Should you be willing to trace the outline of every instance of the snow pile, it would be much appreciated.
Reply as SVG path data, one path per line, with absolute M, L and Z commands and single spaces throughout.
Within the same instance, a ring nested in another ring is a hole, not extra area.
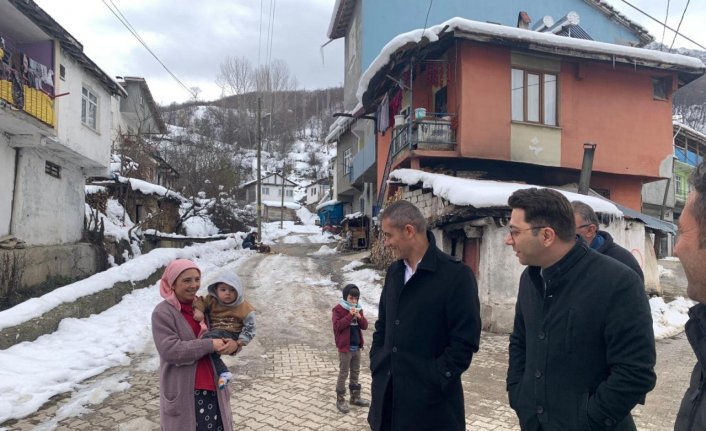
M 303 244 L 307 242 L 305 238 L 301 236 L 297 235 L 293 235 L 291 236 L 287 236 L 283 238 L 282 242 L 286 244 Z
M 311 213 L 306 207 L 303 206 L 296 210 L 297 217 L 301 220 L 303 224 L 308 225 L 314 225 L 317 218 L 316 214 Z
M 193 217 L 184 221 L 182 225 L 184 227 L 186 236 L 191 237 L 207 237 L 219 234 L 219 230 L 211 220 L 210 218 L 204 217 Z
M 311 256 L 322 256 L 334 254 L 336 253 L 335 247 L 333 250 L 325 245 L 322 245 L 318 251 L 308 254 Z
M 130 353 L 143 351 L 152 345 L 150 317 L 153 309 L 162 299 L 156 284 L 124 296 L 121 302 L 108 310 L 85 319 L 64 318 L 56 332 L 42 336 L 35 341 L 22 343 L 0 351 L 0 423 L 32 414 L 55 395 L 82 389 L 92 392 L 91 400 L 80 395 L 56 414 L 65 417 L 79 415 L 83 406 L 99 400 L 108 393 L 123 389 L 127 383 L 121 378 L 95 388 L 87 388 L 79 383 L 112 367 L 130 364 Z M 13 326 L 38 316 L 62 303 L 111 287 L 116 281 L 133 281 L 143 279 L 175 258 L 192 258 L 198 263 L 204 276 L 201 293 L 222 266 L 236 263 L 248 255 L 241 250 L 235 249 L 235 241 L 231 239 L 180 249 L 159 249 L 89 278 L 58 289 L 39 298 L 32 299 L 0 313 L 0 329 Z
M 0 330 L 17 325 L 39 317 L 43 314 L 64 303 L 70 303 L 77 299 L 103 290 L 112 288 L 118 282 L 133 282 L 146 279 L 159 268 L 165 266 L 174 259 L 181 258 L 193 259 L 206 251 L 215 250 L 227 250 L 236 248 L 236 239 L 227 239 L 206 244 L 201 244 L 182 249 L 164 248 L 154 250 L 147 254 L 135 258 L 122 265 L 114 267 L 85 279 L 59 288 L 38 298 L 32 298 L 13 307 L 0 312 Z
M 661 339 L 670 337 L 681 333 L 684 329 L 684 325 L 688 319 L 688 311 L 695 303 L 691 300 L 679 297 L 669 303 L 665 303 L 662 297 L 654 297 L 649 300 L 652 313 L 654 335 L 656 339 Z
M 659 277 L 662 278 L 674 278 L 674 274 L 673 270 L 666 268 L 665 269 L 662 265 L 658 265 L 658 269 Z

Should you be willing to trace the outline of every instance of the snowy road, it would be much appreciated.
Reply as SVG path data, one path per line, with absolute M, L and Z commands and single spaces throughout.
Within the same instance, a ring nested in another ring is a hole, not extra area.
M 155 371 L 159 362 L 151 340 L 150 318 L 153 307 L 161 301 L 156 285 L 127 294 L 121 303 L 100 314 L 84 319 L 65 319 L 56 332 L 41 337 L 33 342 L 22 343 L 0 352 L 0 430 L 14 419 L 25 417 L 54 404 L 58 407 L 56 414 L 37 429 L 51 430 L 63 419 L 87 412 L 92 404 L 98 404 L 113 393 L 126 390 L 129 386 L 129 369 Z M 305 338 L 314 342 L 319 347 L 327 347 L 330 330 L 330 309 L 340 298 L 341 266 L 350 262 L 333 263 L 339 255 L 327 252 L 330 248 L 323 244 L 331 239 L 320 236 L 318 228 L 311 226 L 289 226 L 286 230 L 271 229 L 270 239 L 280 239 L 273 247 L 274 253 L 266 255 L 236 249 L 205 252 L 197 261 L 203 272 L 202 290 L 219 269 L 228 268 L 240 274 L 246 286 L 246 297 L 257 309 L 257 337 L 239 356 L 228 360 L 239 369 L 248 364 L 255 366 L 266 359 L 264 344 L 300 342 Z M 328 243 L 332 249 L 336 243 Z

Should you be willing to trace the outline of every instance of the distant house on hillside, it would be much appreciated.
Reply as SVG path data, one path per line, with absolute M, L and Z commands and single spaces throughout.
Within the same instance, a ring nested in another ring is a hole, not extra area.
M 329 198 L 330 190 L 329 178 L 322 178 L 306 186 L 306 198 L 305 205 L 315 205 L 322 201 L 325 198 Z
M 261 188 L 261 201 L 281 202 L 283 190 L 284 192 L 284 202 L 295 202 L 294 195 L 294 189 L 300 185 L 281 176 L 279 173 L 272 173 L 262 177 L 260 182 Z M 258 181 L 253 179 L 252 181 L 242 184 L 240 188 L 245 190 L 245 198 L 247 203 L 255 203 L 257 200 L 258 187 L 257 189 Z

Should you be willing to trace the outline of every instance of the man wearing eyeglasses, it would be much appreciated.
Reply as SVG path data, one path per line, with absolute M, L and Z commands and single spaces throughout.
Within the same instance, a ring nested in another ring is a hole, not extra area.
M 573 201 L 571 204 L 573 209 L 576 228 L 576 234 L 582 237 L 590 247 L 600 253 L 613 258 L 617 260 L 630 268 L 638 274 L 644 284 L 644 276 L 641 267 L 633 255 L 626 249 L 620 246 L 614 242 L 612 236 L 607 232 L 599 230 L 599 225 L 598 218 L 593 209 L 585 203 L 580 201 Z
M 510 338 L 507 386 L 510 404 L 517 414 L 522 430 L 593 430 L 629 431 L 637 430 L 629 411 L 654 387 L 656 379 L 654 368 L 656 357 L 651 314 L 642 283 L 636 273 L 617 261 L 594 251 L 583 241 L 577 241 L 572 206 L 557 190 L 531 188 L 515 191 L 507 201 L 512 210 L 506 244 L 512 247 L 521 264 L 528 266 L 520 278 L 513 331 Z

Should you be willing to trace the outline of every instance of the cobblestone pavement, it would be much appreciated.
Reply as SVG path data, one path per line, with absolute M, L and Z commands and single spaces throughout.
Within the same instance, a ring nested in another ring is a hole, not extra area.
M 334 389 L 337 373 L 337 356 L 330 332 L 328 316 L 331 305 L 326 297 L 312 318 L 322 327 L 294 337 L 277 334 L 277 328 L 268 328 L 265 319 L 258 319 L 258 337 L 238 357 L 226 359 L 238 378 L 231 385 L 234 417 L 237 430 L 355 430 L 368 429 L 366 420 L 367 408 L 352 408 L 349 414 L 341 414 L 336 410 Z M 115 393 L 94 405 L 87 406 L 84 415 L 58 420 L 62 407 L 71 402 L 69 396 L 57 397 L 29 418 L 0 425 L 10 430 L 110 430 L 137 431 L 159 429 L 158 408 L 159 384 L 156 370 L 157 364 L 153 350 L 134 357 L 131 365 L 110 370 L 95 379 L 108 379 L 122 376 L 130 385 L 130 389 Z M 517 420 L 507 401 L 504 382 L 507 363 L 508 336 L 483 333 L 479 353 L 474 357 L 471 369 L 463 376 L 467 428 L 473 430 L 518 430 Z M 683 335 L 658 342 L 657 388 L 648 395 L 646 405 L 637 407 L 633 412 L 640 430 L 671 430 L 675 415 L 695 359 Z M 364 397 L 369 398 L 370 377 L 366 357 L 360 374 Z M 348 261 L 320 261 L 318 267 L 333 273 Z M 257 255 L 249 265 L 253 267 L 265 264 L 271 258 Z M 248 297 L 257 303 L 257 289 Z M 368 329 L 365 339 L 370 340 L 371 333 Z

